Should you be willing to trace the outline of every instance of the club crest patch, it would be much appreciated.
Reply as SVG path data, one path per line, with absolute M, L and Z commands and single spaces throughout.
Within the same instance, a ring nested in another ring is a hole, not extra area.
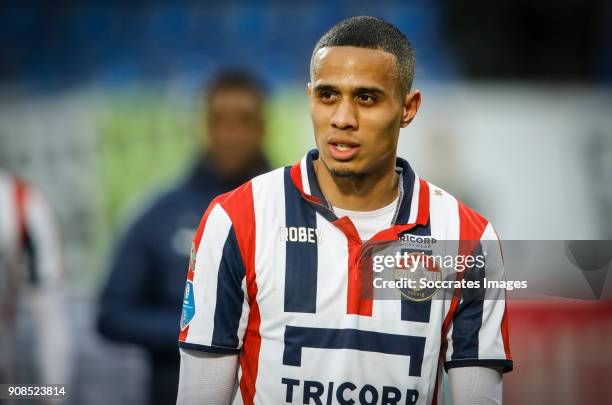
M 186 330 L 185 329 L 193 318 L 195 314 L 195 304 L 193 290 L 193 286 L 192 282 L 188 280 L 186 284 L 184 295 L 180 326 L 182 330 Z

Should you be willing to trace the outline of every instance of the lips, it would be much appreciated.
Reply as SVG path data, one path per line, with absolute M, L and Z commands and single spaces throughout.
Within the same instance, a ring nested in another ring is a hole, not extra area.
M 331 139 L 328 143 L 328 149 L 332 158 L 336 160 L 342 161 L 346 161 L 352 159 L 357 153 L 360 147 L 358 143 L 351 140 L 343 139 Z

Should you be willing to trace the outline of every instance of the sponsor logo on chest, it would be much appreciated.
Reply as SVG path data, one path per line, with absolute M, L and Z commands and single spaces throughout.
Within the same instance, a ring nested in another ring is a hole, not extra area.
M 318 243 L 321 243 L 322 234 L 321 230 L 317 228 L 301 227 L 280 227 L 280 240 L 286 242 Z
M 433 245 L 437 243 L 437 241 L 434 237 L 428 236 L 422 236 L 410 234 L 404 234 L 400 236 L 400 240 L 403 246 L 410 247 L 429 249 L 433 248 Z

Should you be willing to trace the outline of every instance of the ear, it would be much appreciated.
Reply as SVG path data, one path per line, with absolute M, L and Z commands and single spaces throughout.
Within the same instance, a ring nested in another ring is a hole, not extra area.
M 312 83 L 310 82 L 308 82 L 307 87 L 307 95 L 308 97 L 312 97 Z
M 400 127 L 404 128 L 412 121 L 416 114 L 420 106 L 421 102 L 421 94 L 419 90 L 413 90 L 406 95 L 403 102 L 403 109 L 401 122 Z

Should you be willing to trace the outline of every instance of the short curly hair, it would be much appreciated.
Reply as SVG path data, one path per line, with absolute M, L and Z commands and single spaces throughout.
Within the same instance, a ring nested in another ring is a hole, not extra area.
M 310 70 L 312 77 L 314 59 L 317 52 L 322 48 L 338 46 L 352 46 L 373 49 L 379 49 L 394 55 L 397 61 L 397 74 L 401 91 L 405 94 L 411 90 L 414 75 L 415 63 L 415 57 L 413 49 L 409 41 L 403 33 L 391 23 L 375 17 L 367 16 L 357 16 L 344 19 L 329 29 L 319 40 L 315 46 L 311 57 Z

